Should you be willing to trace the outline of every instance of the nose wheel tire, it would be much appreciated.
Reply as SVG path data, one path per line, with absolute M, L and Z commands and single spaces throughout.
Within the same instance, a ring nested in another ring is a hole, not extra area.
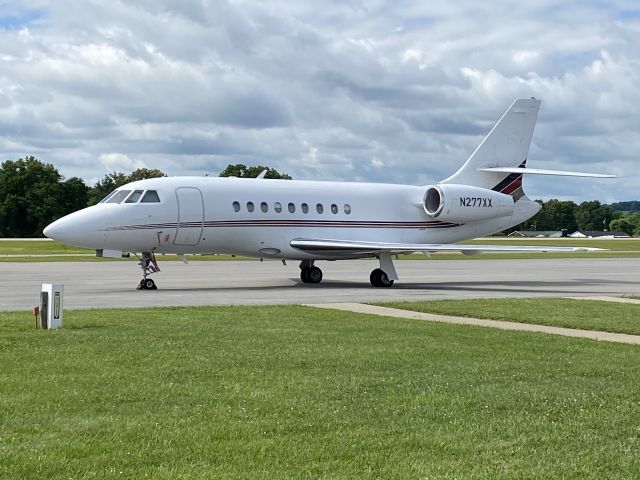
M 317 267 L 314 266 L 310 267 L 302 268 L 301 271 L 300 277 L 303 283 L 317 284 L 321 282 L 323 275 L 321 269 Z
M 382 287 L 384 288 L 393 286 L 394 281 L 389 279 L 387 274 L 383 270 L 379 269 L 375 269 L 371 272 L 370 279 L 371 285 L 375 287 Z
M 153 279 L 148 278 L 141 280 L 138 289 L 143 290 L 157 290 L 157 287 Z

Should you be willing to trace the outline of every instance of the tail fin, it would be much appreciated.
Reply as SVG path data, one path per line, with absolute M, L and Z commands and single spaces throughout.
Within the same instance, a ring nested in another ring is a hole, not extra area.
M 515 100 L 488 134 L 459 170 L 448 178 L 440 182 L 476 186 L 493 190 L 512 195 L 517 199 L 524 195 L 522 191 L 522 174 L 485 170 L 500 167 L 525 167 L 531 141 L 540 105 L 540 100 L 533 98 Z

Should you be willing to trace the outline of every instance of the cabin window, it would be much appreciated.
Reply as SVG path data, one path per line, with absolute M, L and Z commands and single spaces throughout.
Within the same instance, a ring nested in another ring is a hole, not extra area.
M 131 192 L 131 190 L 119 190 L 104 203 L 121 203 Z
M 292 203 L 288 203 L 288 210 L 290 213 L 294 213 L 295 211 L 295 205 Z
M 154 190 L 148 190 L 144 195 L 141 200 L 141 203 L 160 203 L 160 199 L 156 191 Z
M 264 213 L 268 212 L 268 204 L 265 202 L 261 202 L 261 203 L 260 207 L 262 212 Z
M 234 201 L 232 205 L 233 205 L 233 208 L 234 212 L 239 212 L 240 210 L 240 203 L 238 201 Z
M 332 204 L 331 207 L 331 211 L 333 214 L 337 214 L 338 212 L 338 208 L 336 204 Z
M 246 207 L 247 205 L 247 211 L 249 212 L 253 212 L 255 207 L 253 202 L 247 202 Z
M 324 209 L 323 210 L 323 205 L 320 203 L 319 202 L 316 206 L 316 210 L 318 214 L 322 214 Z
M 275 202 L 274 205 L 274 211 L 277 213 L 281 213 L 282 209 L 282 204 L 279 202 Z
M 349 204 L 345 204 L 344 207 L 344 213 L 348 215 L 351 213 L 351 206 Z
M 125 203 L 137 203 L 141 196 L 142 196 L 143 190 L 134 190 L 125 201 Z
M 307 214 L 309 210 L 308 204 L 304 203 L 301 204 L 301 209 L 304 214 Z

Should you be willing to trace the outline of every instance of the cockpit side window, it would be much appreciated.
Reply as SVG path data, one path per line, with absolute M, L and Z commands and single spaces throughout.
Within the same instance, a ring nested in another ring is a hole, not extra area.
M 137 203 L 137 202 L 140 198 L 142 196 L 143 190 L 134 190 L 125 201 L 125 203 Z
M 141 200 L 141 203 L 160 203 L 160 199 L 157 193 L 157 191 L 153 190 L 148 190 L 144 195 Z
M 115 194 L 109 197 L 104 203 L 121 203 L 131 192 L 131 190 L 117 190 Z

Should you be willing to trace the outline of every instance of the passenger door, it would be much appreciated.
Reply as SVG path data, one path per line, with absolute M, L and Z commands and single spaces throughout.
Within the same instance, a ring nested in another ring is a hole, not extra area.
M 194 246 L 198 244 L 202 236 L 204 216 L 204 206 L 202 193 L 198 188 L 192 187 L 180 187 L 176 189 L 176 194 L 178 206 L 178 222 L 176 235 L 174 241 L 174 245 L 187 246 Z

